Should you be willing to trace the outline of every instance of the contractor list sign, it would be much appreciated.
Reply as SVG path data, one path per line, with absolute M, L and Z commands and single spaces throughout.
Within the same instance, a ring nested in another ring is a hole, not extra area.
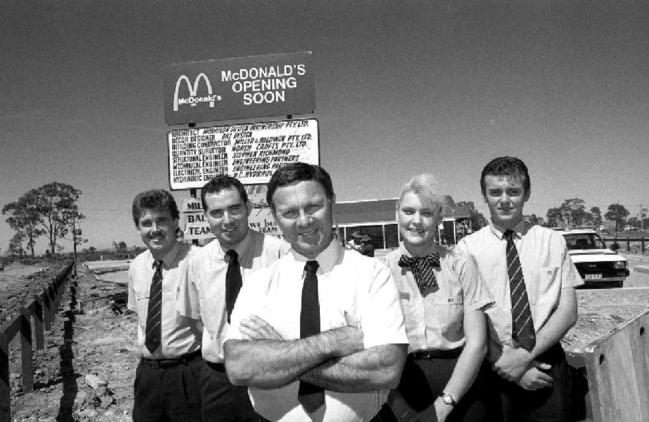
M 318 123 L 316 119 L 303 119 L 197 128 L 171 130 L 168 134 L 170 188 L 174 190 L 200 188 L 218 174 L 228 174 L 239 179 L 244 184 L 266 184 L 276 169 L 288 163 L 300 161 L 315 164 L 319 164 Z
M 168 65 L 164 68 L 163 85 L 165 120 L 167 124 L 172 125 L 268 116 L 275 116 L 312 113 L 315 108 L 315 95 L 312 56 L 311 52 L 288 53 L 192 62 Z

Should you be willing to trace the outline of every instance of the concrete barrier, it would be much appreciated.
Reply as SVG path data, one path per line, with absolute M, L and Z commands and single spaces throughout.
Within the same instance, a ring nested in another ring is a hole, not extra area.
M 646 311 L 618 328 L 607 336 L 588 345 L 585 350 L 584 357 L 588 381 L 590 404 L 594 422 L 634 422 L 649 421 L 649 311 Z

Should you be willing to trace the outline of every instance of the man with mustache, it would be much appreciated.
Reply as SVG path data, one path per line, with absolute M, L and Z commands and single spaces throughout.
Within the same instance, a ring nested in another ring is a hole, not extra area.
M 138 347 L 142 356 L 136 371 L 134 386 L 134 398 L 133 421 L 139 422 L 177 421 L 200 420 L 200 392 L 197 380 L 204 364 L 201 358 L 201 322 L 178 316 L 176 310 L 176 294 L 178 287 L 185 279 L 188 258 L 192 245 L 180 243 L 177 239 L 179 211 L 174 199 L 169 192 L 162 190 L 152 190 L 138 194 L 132 203 L 132 212 L 135 225 L 147 249 L 136 257 L 130 264 L 128 275 L 128 308 L 137 313 Z

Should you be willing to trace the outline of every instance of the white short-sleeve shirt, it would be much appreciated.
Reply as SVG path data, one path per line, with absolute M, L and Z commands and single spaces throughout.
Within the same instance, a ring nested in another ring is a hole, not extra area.
M 223 344 L 228 328 L 225 298 L 225 282 L 228 264 L 225 259 L 225 250 L 216 239 L 201 248 L 197 248 L 189 259 L 187 276 L 185 282 L 179 285 L 177 307 L 179 314 L 194 319 L 202 320 L 204 328 L 202 343 L 202 353 L 205 360 L 215 363 L 222 363 L 224 359 Z M 245 285 L 251 273 L 269 265 L 288 252 L 290 245 L 286 242 L 276 237 L 262 234 L 253 230 L 249 230 L 245 238 L 236 247 L 242 278 L 242 284 Z
M 128 308 L 137 314 L 138 348 L 143 357 L 156 359 L 167 358 L 174 358 L 198 350 L 201 344 L 201 338 L 202 324 L 198 321 L 180 316 L 176 310 L 176 297 L 178 286 L 184 283 L 186 278 L 188 257 L 197 249 L 188 244 L 178 243 L 162 258 L 163 264 L 161 327 L 161 346 L 153 354 L 144 346 L 151 282 L 155 272 L 153 268 L 154 258 L 149 250 L 142 252 L 130 264 L 128 274 Z
M 410 351 L 427 350 L 451 350 L 464 346 L 465 340 L 463 325 L 464 313 L 484 308 L 493 302 L 478 274 L 477 267 L 473 259 L 465 254 L 440 246 L 435 246 L 435 251 L 440 255 L 440 268 L 434 270 L 438 288 L 422 296 L 412 272 L 407 268 L 400 267 L 398 263 L 401 255 L 410 255 L 402 243 L 399 248 L 392 251 L 386 256 L 386 261 L 396 282 L 405 316 Z
M 321 326 L 322 331 L 349 325 L 357 326 L 363 331 L 365 348 L 386 344 L 407 344 L 403 314 L 399 301 L 396 286 L 388 269 L 381 261 L 366 257 L 355 251 L 345 249 L 333 240 L 328 247 L 316 258 L 320 267 L 317 271 Z M 271 266 L 256 272 L 242 288 L 232 315 L 232 325 L 227 339 L 242 339 L 239 329 L 240 321 L 253 314 L 263 318 L 286 339 L 300 339 L 300 327 L 301 296 L 306 258 L 292 251 Z M 367 421 L 377 414 L 387 397 L 387 390 L 358 393 L 343 393 L 325 390 L 325 405 L 309 416 L 297 400 L 298 381 L 280 388 L 264 390 L 250 387 L 249 392 L 255 411 L 267 419 L 275 421 L 305 421 L 346 422 Z
M 559 304 L 562 288 L 573 288 L 583 283 L 568 253 L 564 238 L 561 234 L 553 230 L 536 225 L 530 225 L 522 221 L 514 228 L 515 236 L 514 242 L 518 252 L 534 325 L 536 332 L 545 324 Z M 469 254 L 476 260 L 480 274 L 496 304 L 485 311 L 490 321 L 489 358 L 493 362 L 499 355 L 502 344 L 512 344 L 512 323 L 510 290 L 505 251 L 507 240 L 503 237 L 504 231 L 491 224 L 464 238 L 456 246 L 459 251 Z

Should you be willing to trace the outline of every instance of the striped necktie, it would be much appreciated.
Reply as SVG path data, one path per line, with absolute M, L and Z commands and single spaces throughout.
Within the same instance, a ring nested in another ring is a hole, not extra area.
M 316 272 L 318 267 L 318 261 L 307 261 L 304 270 L 305 274 L 302 294 L 300 320 L 300 338 L 305 338 L 320 333 L 320 312 L 318 292 L 318 281 Z M 313 413 L 324 404 L 324 390 L 320 387 L 304 381 L 300 381 L 298 391 L 298 399 L 307 413 Z
M 533 349 L 535 345 L 535 334 L 531 312 L 527 293 L 519 257 L 516 247 L 513 240 L 514 232 L 511 230 L 506 230 L 503 235 L 507 241 L 506 252 L 506 256 L 510 286 L 510 291 L 512 311 L 512 337 L 519 345 L 529 351 Z
M 437 283 L 434 271 L 435 268 L 440 269 L 440 258 L 438 253 L 432 253 L 422 257 L 414 257 L 406 255 L 401 255 L 398 262 L 398 266 L 410 268 L 421 294 L 423 295 L 430 290 L 435 291 L 437 288 Z
M 162 269 L 163 263 L 160 259 L 153 263 L 153 267 L 155 270 L 152 280 L 149 298 L 147 315 L 145 339 L 145 345 L 152 354 L 161 344 L 161 319 L 162 297 Z
M 225 253 L 229 258 L 228 267 L 226 273 L 226 304 L 227 320 L 230 324 L 230 317 L 239 292 L 242 285 L 242 279 L 239 261 L 238 260 L 238 253 L 234 250 L 230 249 Z

